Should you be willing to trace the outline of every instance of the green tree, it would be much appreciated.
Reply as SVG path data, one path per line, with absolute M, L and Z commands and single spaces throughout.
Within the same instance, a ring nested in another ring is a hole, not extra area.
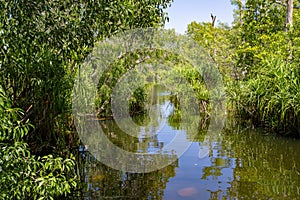
M 172 0 L 106 0 L 102 1 L 92 0 L 76 0 L 59 1 L 53 0 L 47 1 L 41 0 L 37 1 L 27 0 L 16 1 L 12 0 L 0 0 L 0 79 L 1 83 L 0 108 L 0 141 L 1 145 L 0 160 L 0 176 L 1 198 L 8 199 L 50 199 L 57 198 L 61 195 L 66 196 L 76 184 L 73 171 L 74 167 L 74 162 L 66 149 L 77 144 L 70 113 L 71 103 L 71 94 L 73 86 L 74 77 L 80 64 L 92 49 L 95 43 L 105 38 L 122 31 L 134 28 L 160 26 L 168 19 L 164 9 L 168 7 Z M 9 97 L 9 104 L 2 104 L 2 93 Z M 25 112 L 20 115 L 15 114 L 19 108 Z M 34 126 L 28 126 L 29 121 Z
M 238 59 L 237 65 L 246 75 L 242 81 L 234 82 L 229 86 L 227 92 L 231 101 L 233 101 L 240 117 L 248 120 L 255 126 L 261 126 L 267 128 L 271 131 L 287 135 L 299 136 L 299 114 L 297 101 L 300 91 L 297 85 L 299 78 L 296 74 L 299 74 L 298 66 L 299 62 L 299 27 L 297 22 L 299 22 L 299 13 L 298 9 L 293 10 L 293 16 L 290 10 L 297 6 L 295 2 L 293 5 L 285 5 L 286 1 L 274 1 L 246 0 L 242 10 L 238 9 L 238 12 L 242 12 L 242 21 L 236 20 L 234 28 L 238 31 L 237 38 L 240 44 L 236 46 Z M 234 0 L 235 5 L 239 5 Z M 293 17 L 293 19 L 286 19 Z
M 118 32 L 133 28 L 144 27 L 160 26 L 168 19 L 164 10 L 172 0 L 133 0 L 95 1 L 97 0 L 79 1 L 70 0 L 64 1 L 26 1 L 0 0 L 0 80 L 5 92 L 11 97 L 13 107 L 21 108 L 26 111 L 23 120 L 30 119 L 35 128 L 31 130 L 27 138 L 37 144 L 43 144 L 39 149 L 45 152 L 69 145 L 65 142 L 74 140 L 71 134 L 64 135 L 60 132 L 68 132 L 72 125 L 69 113 L 71 102 L 71 93 L 74 75 L 79 65 L 90 51 L 96 42 Z M 37 145 L 31 149 L 38 151 Z
M 234 31 L 230 29 L 230 27 L 223 23 L 219 23 L 217 27 L 213 27 L 211 23 L 203 23 L 191 22 L 188 26 L 187 34 L 201 46 L 208 51 L 209 55 L 212 59 L 218 68 L 224 76 L 229 75 L 233 75 L 234 71 L 235 61 L 235 50 L 236 49 L 232 48 L 231 41 Z
M 286 42 L 282 32 L 284 28 L 285 20 L 285 10 L 273 0 L 261 1 L 263 0 L 247 0 L 244 5 L 242 10 L 240 9 L 240 5 L 238 5 L 239 12 L 242 12 L 242 21 L 236 21 L 236 27 L 239 28 L 239 39 L 240 43 L 237 47 L 238 59 L 238 66 L 244 70 L 250 71 L 252 66 L 254 66 L 264 58 L 267 54 L 275 53 L 278 48 L 276 49 L 277 46 L 284 45 Z M 282 56 L 284 56 L 288 53 L 286 53 Z

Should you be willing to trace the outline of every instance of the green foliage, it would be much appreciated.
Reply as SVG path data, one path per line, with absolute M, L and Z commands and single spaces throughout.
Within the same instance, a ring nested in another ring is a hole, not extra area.
M 22 115 L 21 109 L 11 108 L 11 103 L 7 98 L 1 86 L 0 88 L 0 170 L 0 199 L 56 199 L 69 193 L 76 187 L 76 177 L 74 173 L 74 168 L 75 164 L 73 158 L 69 159 L 64 159 L 60 157 L 55 158 L 51 155 L 41 157 L 37 157 L 31 154 L 28 144 L 21 141 L 28 133 L 29 127 L 31 126 L 28 121 L 24 122 L 19 120 Z
M 253 124 L 265 127 L 270 130 L 275 131 L 284 135 L 290 135 L 299 136 L 300 118 L 299 119 L 300 109 L 299 105 L 300 95 L 299 78 L 300 72 L 297 65 L 291 64 L 278 58 L 273 58 L 269 59 L 265 59 L 263 64 L 255 70 L 255 75 L 254 75 L 246 81 L 240 82 L 228 92 L 230 99 L 236 103 L 236 107 L 240 116 L 247 119 L 250 119 Z
M 299 136 L 299 83 L 299 56 L 300 32 L 299 26 L 300 14 L 300 9 L 294 9 L 294 26 L 290 28 L 288 32 L 284 32 L 286 13 L 286 7 L 274 0 L 249 0 L 245 1 L 233 0 L 232 4 L 236 6 L 235 15 L 235 20 L 232 28 L 220 25 L 216 27 L 212 27 L 211 23 L 199 23 L 193 22 L 188 25 L 188 35 L 200 45 L 209 51 L 210 55 L 224 76 L 224 80 L 227 87 L 228 108 L 245 121 L 250 120 L 252 125 L 266 127 L 268 130 L 286 135 L 290 135 Z
M 241 119 L 250 121 L 253 126 L 259 126 L 267 128 L 267 130 L 285 135 L 299 136 L 299 89 L 298 85 L 299 79 L 299 49 L 298 45 L 299 39 L 299 10 L 294 8 L 294 27 L 290 28 L 288 32 L 284 32 L 286 13 L 286 8 L 283 4 L 277 3 L 273 0 L 266 1 L 254 0 L 248 0 L 240 5 L 241 1 L 233 1 L 234 4 L 238 6 L 239 19 L 235 21 L 234 28 L 238 34 L 236 36 L 237 43 L 234 44 L 236 50 L 237 60 L 236 65 L 243 74 L 239 81 L 229 81 L 227 84 L 227 93 L 230 100 L 231 108 L 235 109 L 236 113 Z
M 74 159 L 65 159 L 48 154 L 49 152 L 63 154 L 61 150 L 77 144 L 76 137 L 70 134 L 73 130 L 72 120 L 70 115 L 71 103 L 71 94 L 73 86 L 74 76 L 80 64 L 92 49 L 95 43 L 105 38 L 122 31 L 134 28 L 160 26 L 168 19 L 164 9 L 168 7 L 172 0 L 116 0 L 112 1 L 108 0 L 100 1 L 95 0 L 79 1 L 70 0 L 62 1 L 53 0 L 47 1 L 28 1 L 0 0 L 0 78 L 2 87 L 0 91 L 0 195 L 0 199 L 58 199 L 62 196 L 66 196 L 76 185 L 76 178 L 74 174 Z M 47 156 L 39 157 L 32 154 L 37 153 Z M 9 96 L 10 102 L 4 97 Z M 34 126 L 29 125 L 29 120 Z M 101 91 L 107 95 L 107 91 Z M 143 93 L 138 93 L 139 97 Z
M 188 26 L 187 34 L 201 46 L 208 51 L 210 56 L 220 71 L 224 76 L 229 75 L 229 76 L 234 73 L 235 59 L 235 50 L 231 42 L 232 36 L 234 31 L 230 29 L 227 25 L 221 23 L 216 27 L 212 27 L 211 23 L 203 23 L 191 22 Z
M 265 1 L 257 0 L 248 0 L 243 3 L 240 1 L 233 1 L 231 2 L 239 8 L 236 10 L 238 18 L 235 22 L 234 27 L 237 30 L 235 38 L 237 42 L 235 45 L 237 57 L 237 61 L 236 65 L 240 70 L 238 71 L 245 71 L 243 70 L 251 71 L 252 67 L 259 63 L 266 55 L 271 54 L 275 54 L 279 55 L 284 51 L 285 53 L 281 56 L 286 56 L 288 53 L 285 48 L 287 42 L 283 32 L 285 24 L 285 14 L 286 12 L 284 7 L 276 3 L 275 4 L 275 0 L 269 0 Z M 277 52 L 278 47 L 282 49 L 281 52 Z
M 0 78 L 3 88 L 7 95 L 11 97 L 12 107 L 25 109 L 24 120 L 30 119 L 36 129 L 30 132 L 27 138 L 31 138 L 36 144 L 49 143 L 49 146 L 54 146 L 58 149 L 65 148 L 64 136 L 61 132 L 71 131 L 70 117 L 71 95 L 73 84 L 73 78 L 79 65 L 90 51 L 96 42 L 119 32 L 133 28 L 159 26 L 163 24 L 167 17 L 163 11 L 172 0 L 133 0 L 95 1 L 97 0 L 79 1 L 70 0 L 64 1 L 26 1 L 0 0 Z
M 113 63 L 109 67 L 103 74 L 100 78 L 98 85 L 97 98 L 96 96 L 95 103 L 99 118 L 100 117 L 106 117 L 112 115 L 111 106 L 111 98 L 113 90 L 116 85 L 120 80 L 122 76 L 128 72 L 133 73 L 126 78 L 138 79 L 145 78 L 145 76 L 137 70 L 134 69 L 138 63 L 144 62 L 151 57 L 147 54 L 153 55 L 153 52 L 149 51 L 145 52 L 142 51 L 129 53 L 123 55 L 117 60 Z M 130 86 L 135 85 L 136 90 L 132 92 L 131 96 L 129 100 L 129 111 L 133 113 L 142 112 L 144 108 L 147 96 L 146 92 L 147 86 L 145 85 L 141 85 L 140 81 L 132 80 L 128 83 L 122 83 L 122 86 L 118 86 L 123 88 L 123 91 L 127 91 Z M 119 96 L 125 96 L 125 94 Z

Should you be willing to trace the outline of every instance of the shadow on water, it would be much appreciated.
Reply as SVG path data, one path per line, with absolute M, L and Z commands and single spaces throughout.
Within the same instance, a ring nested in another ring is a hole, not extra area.
M 264 135 L 258 130 L 245 129 L 237 124 L 234 119 L 228 119 L 222 133 L 204 142 L 208 121 L 202 118 L 198 120 L 196 124 L 182 125 L 180 120 L 175 116 L 174 105 L 165 97 L 169 95 L 165 93 L 163 98 L 155 104 L 157 108 L 153 114 L 156 118 L 145 116 L 136 116 L 132 119 L 140 126 L 135 138 L 120 130 L 114 120 L 100 122 L 102 128 L 109 139 L 119 147 L 130 152 L 143 153 L 162 149 L 178 132 L 184 131 L 186 138 L 192 143 L 189 149 L 173 163 L 168 166 L 150 173 L 131 173 L 119 171 L 108 167 L 97 161 L 87 150 L 81 149 L 80 158 L 82 164 L 80 168 L 83 186 L 83 199 L 167 199 L 173 200 L 178 199 L 276 199 L 300 199 L 300 141 L 292 139 Z M 149 137 L 148 133 L 156 133 Z M 192 129 L 188 126 L 197 127 Z

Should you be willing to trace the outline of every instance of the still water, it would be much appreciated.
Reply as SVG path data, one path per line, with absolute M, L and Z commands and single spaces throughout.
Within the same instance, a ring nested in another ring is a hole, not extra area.
M 190 121 L 185 125 L 178 117 L 173 105 L 168 98 L 168 93 L 160 93 L 148 116 L 138 116 L 133 118 L 134 122 L 139 125 L 136 137 L 132 137 L 119 128 L 118 124 L 113 120 L 99 122 L 107 137 L 116 145 L 125 150 L 138 153 L 145 152 L 151 152 L 162 149 L 167 144 L 178 134 L 183 134 L 190 145 L 183 155 L 178 157 L 169 165 L 149 173 L 132 173 L 124 172 L 108 167 L 100 162 L 86 149 L 81 153 L 82 161 L 81 173 L 84 186 L 83 195 L 85 199 L 165 199 L 169 200 L 184 199 L 204 200 L 211 199 L 300 199 L 300 141 L 281 137 L 268 135 L 262 132 L 237 125 L 233 120 L 226 120 L 222 131 L 207 139 L 207 119 L 194 120 Z

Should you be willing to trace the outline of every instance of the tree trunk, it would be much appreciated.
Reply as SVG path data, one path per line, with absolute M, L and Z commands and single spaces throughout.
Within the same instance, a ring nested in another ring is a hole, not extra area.
M 293 8 L 294 0 L 287 0 L 287 8 L 286 19 L 285 28 L 285 32 L 288 32 L 291 26 L 292 28 L 293 24 Z
M 238 3 L 239 11 L 240 23 L 243 24 L 243 5 L 242 0 L 239 0 Z

